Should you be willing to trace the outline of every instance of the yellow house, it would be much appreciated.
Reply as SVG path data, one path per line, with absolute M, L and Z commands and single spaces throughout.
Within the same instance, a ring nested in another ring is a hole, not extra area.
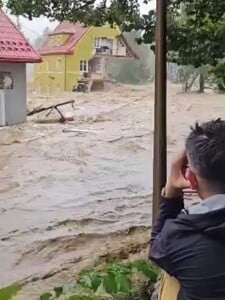
M 91 89 L 94 83 L 99 81 L 103 82 L 106 78 L 105 71 L 105 67 L 106 57 L 113 56 L 123 58 L 137 58 L 137 55 L 132 50 L 124 37 L 117 28 L 111 28 L 110 26 L 96 27 L 86 27 L 79 23 L 75 24 L 65 21 L 59 24 L 53 32 L 49 34 L 43 46 L 39 49 L 43 62 L 35 66 L 34 78 L 35 86 L 40 93 L 49 94 L 66 91 L 72 91 L 77 88 L 79 83 L 84 82 L 88 82 L 88 88 Z

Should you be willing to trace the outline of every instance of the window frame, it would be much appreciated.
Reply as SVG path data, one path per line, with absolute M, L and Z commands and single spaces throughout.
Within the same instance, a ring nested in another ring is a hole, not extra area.
M 80 73 L 88 73 L 89 69 L 88 71 L 89 68 L 88 67 L 88 60 L 84 59 L 82 59 L 80 60 L 79 69 Z
M 61 72 L 62 70 L 62 60 L 59 56 L 56 60 L 56 71 Z
M 102 44 L 102 37 L 95 37 L 94 40 L 94 48 L 96 49 L 101 48 Z M 98 43 L 95 42 L 98 41 Z

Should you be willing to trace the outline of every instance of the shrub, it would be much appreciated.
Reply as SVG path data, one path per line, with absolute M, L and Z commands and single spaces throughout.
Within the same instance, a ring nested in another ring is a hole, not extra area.
M 145 300 L 150 299 L 153 289 L 153 288 L 158 276 L 158 269 L 146 260 L 137 260 L 137 261 L 125 263 L 121 262 L 115 262 L 108 264 L 101 264 L 96 266 L 90 270 L 89 269 L 81 271 L 78 275 L 76 283 L 64 285 L 64 286 L 55 288 L 52 293 L 48 293 L 40 296 L 39 300 L 53 300 L 57 299 L 68 300 L 139 300 Z

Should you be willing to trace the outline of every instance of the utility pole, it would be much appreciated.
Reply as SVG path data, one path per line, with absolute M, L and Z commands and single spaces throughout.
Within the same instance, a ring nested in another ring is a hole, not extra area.
M 154 153 L 153 176 L 153 199 L 152 218 L 154 222 L 157 217 L 158 213 L 159 203 L 162 189 L 165 184 L 166 180 L 167 172 L 167 119 L 166 115 L 167 107 L 167 103 L 166 99 L 167 95 L 167 70 L 166 47 L 166 33 L 167 29 L 166 20 L 166 8 L 167 10 L 166 0 L 157 0 L 156 13 L 157 17 L 156 24 L 156 43 L 155 72 L 155 105 L 154 122 L 155 126 L 154 131 Z

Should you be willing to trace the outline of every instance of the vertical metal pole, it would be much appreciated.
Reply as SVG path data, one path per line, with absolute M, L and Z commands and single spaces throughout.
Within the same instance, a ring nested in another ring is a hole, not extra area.
M 155 111 L 154 120 L 155 124 L 154 133 L 154 148 L 153 181 L 153 201 L 152 218 L 154 222 L 158 214 L 159 203 L 161 194 L 162 187 L 164 186 L 166 181 L 167 167 L 167 141 L 166 126 L 167 128 L 166 119 L 166 112 L 167 78 L 167 71 L 166 48 L 166 0 L 157 0 L 157 5 L 156 12 L 157 16 L 156 27 L 156 44 L 155 73 Z

